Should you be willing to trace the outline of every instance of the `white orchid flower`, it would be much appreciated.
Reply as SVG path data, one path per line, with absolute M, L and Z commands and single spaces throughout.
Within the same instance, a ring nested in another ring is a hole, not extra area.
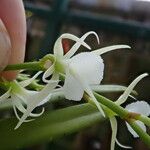
M 0 97 L 0 103 L 5 103 L 9 101 L 12 103 L 15 114 L 19 121 L 16 127 L 14 128 L 17 129 L 23 122 L 27 122 L 32 120 L 26 120 L 26 119 L 28 116 L 33 117 L 37 117 L 43 114 L 44 110 L 44 107 L 41 112 L 42 113 L 36 114 L 31 112 L 37 107 L 44 104 L 45 103 L 49 100 L 52 94 L 51 92 L 54 90 L 57 85 L 59 81 L 54 79 L 51 83 L 47 84 L 41 91 L 33 91 L 25 89 L 24 87 L 28 86 L 37 76 L 43 72 L 41 71 L 39 72 L 31 78 L 27 80 L 20 82 L 15 81 L 17 80 L 10 82 L 9 88 L 10 87 L 8 91 Z M 23 112 L 23 116 L 20 118 L 17 112 L 18 109 L 22 114 Z M 57 77 L 56 79 L 58 79 Z
M 116 45 L 107 47 L 92 51 L 93 52 L 84 52 L 80 54 L 73 56 L 81 45 L 85 46 L 86 48 L 91 49 L 84 41 L 88 35 L 89 36 L 91 34 L 95 35 L 97 39 L 97 40 L 99 44 L 99 39 L 97 34 L 95 32 L 91 31 L 85 34 L 80 38 L 77 37 L 71 34 L 64 34 L 57 39 L 54 46 L 54 57 L 55 57 L 53 65 L 44 73 L 43 77 L 43 81 L 46 82 L 50 82 L 46 78 L 53 74 L 53 72 L 58 73 L 56 74 L 63 73 L 64 73 L 66 77 L 65 80 L 63 89 L 66 99 L 79 101 L 83 97 L 83 93 L 85 92 L 91 97 L 103 116 L 105 116 L 105 115 L 100 105 L 95 98 L 91 89 L 90 86 L 96 84 L 100 84 L 100 83 L 103 78 L 103 76 L 104 66 L 102 58 L 98 55 L 101 55 L 107 52 L 118 49 L 125 48 L 130 48 L 129 46 L 125 45 Z M 62 44 L 62 39 L 65 38 L 73 40 L 76 42 L 68 52 L 64 55 L 64 52 Z
M 26 102 L 27 107 L 25 111 L 23 112 L 23 116 L 20 118 L 18 123 L 16 127 L 14 128 L 16 129 L 22 124 L 31 113 L 37 106 L 40 106 L 44 104 L 48 101 L 49 101 L 51 97 L 53 92 L 55 92 L 55 89 L 58 84 L 59 80 L 58 81 L 59 77 L 60 76 L 56 75 L 52 78 L 51 82 L 50 82 L 40 91 L 39 92 L 35 91 L 30 94 L 30 90 L 25 96 L 28 96 L 26 97 L 23 97 L 25 101 L 25 98 L 26 98 L 26 100 L 27 104 Z M 44 108 L 40 114 L 38 114 L 38 116 L 42 114 L 44 112 Z
M 83 97 L 84 91 L 91 97 L 101 113 L 104 117 L 105 115 L 100 105 L 96 99 L 90 87 L 90 85 L 96 84 L 100 84 L 101 80 L 103 79 L 103 75 L 104 67 L 103 61 L 101 57 L 92 53 L 84 52 L 86 53 L 81 53 L 71 58 L 70 62 L 66 70 L 66 76 L 64 86 L 63 88 L 64 90 L 65 97 L 70 100 L 74 100 L 79 101 Z
M 142 115 L 149 116 L 150 114 L 150 106 L 147 102 L 143 101 L 138 101 L 133 103 L 132 103 L 126 106 L 125 108 L 129 111 L 135 113 L 141 114 Z M 130 132 L 133 136 L 134 138 L 138 138 L 139 137 L 136 132 L 132 129 L 128 123 L 126 123 L 127 125 L 127 127 Z M 146 127 L 143 122 L 139 121 L 136 121 L 136 122 L 143 130 L 144 131 L 146 132 Z
M 119 105 L 123 104 L 127 99 L 127 98 L 132 95 L 130 95 L 134 88 L 138 83 L 140 81 L 145 77 L 149 75 L 147 73 L 143 73 L 145 74 L 142 74 L 132 81 L 130 85 L 128 86 L 124 92 L 118 99 L 115 103 Z M 143 114 L 147 116 L 150 114 L 150 106 L 145 102 L 135 102 L 137 103 L 133 103 L 126 106 L 126 109 L 132 112 L 135 112 Z M 117 135 L 117 121 L 115 117 L 111 117 L 110 119 L 112 131 L 111 148 L 111 150 L 114 150 L 115 144 L 116 143 L 121 147 L 127 149 L 131 149 L 132 147 L 121 145 L 123 144 L 120 144 L 116 137 Z M 137 137 L 138 136 L 135 132 L 130 126 L 128 123 L 126 123 L 129 131 L 133 134 L 134 137 Z M 143 130 L 146 131 L 146 127 L 145 126 L 142 122 L 138 121 L 136 122 L 138 123 L 140 127 L 142 127 Z M 141 103 L 141 108 L 139 108 L 140 106 Z M 133 98 L 135 99 L 134 96 Z M 144 110 L 145 108 L 145 112 Z
M 54 58 L 52 66 L 51 64 L 50 67 L 44 72 L 46 73 L 44 73 L 42 78 L 44 82 L 48 83 L 50 81 L 45 78 L 47 78 L 55 72 L 55 75 L 57 71 L 60 72 L 62 71 L 63 73 L 65 70 L 66 64 L 68 59 L 70 59 L 70 57 L 74 55 L 74 54 L 82 44 L 84 46 L 89 49 L 91 48 L 84 42 L 84 41 L 88 35 L 93 34 L 98 38 L 96 33 L 91 31 L 92 32 L 89 32 L 84 35 L 80 38 L 77 37 L 71 34 L 67 33 L 60 36 L 56 41 L 54 45 Z M 72 40 L 76 42 L 72 47 L 69 52 L 67 52 L 64 56 L 64 49 L 63 51 L 62 40 L 65 39 L 63 38 Z

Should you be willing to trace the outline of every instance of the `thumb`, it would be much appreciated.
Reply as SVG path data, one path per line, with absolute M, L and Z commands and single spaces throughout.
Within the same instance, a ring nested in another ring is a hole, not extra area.
M 4 24 L 8 32 L 10 38 L 11 44 L 11 51 L 9 59 L 8 64 L 13 64 L 22 63 L 24 59 L 25 52 L 26 36 L 26 24 L 25 11 L 23 5 L 23 1 L 21 0 L 0 0 L 0 17 Z M 17 72 L 15 71 L 6 71 L 2 73 L 3 77 L 7 79 L 8 80 L 12 80 L 16 78 Z M 1 56 L 1 52 L 0 54 Z
M 8 63 L 9 58 L 10 56 L 10 52 L 11 48 L 10 39 L 6 29 L 2 21 L 1 20 L 0 18 L 0 72 L 3 70 Z

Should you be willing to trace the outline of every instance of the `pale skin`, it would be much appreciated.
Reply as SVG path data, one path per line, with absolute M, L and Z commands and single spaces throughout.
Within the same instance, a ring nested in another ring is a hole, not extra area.
M 2 76 L 8 80 L 12 80 L 16 78 L 17 72 L 11 71 L 6 72 L 2 72 L 5 67 L 9 64 L 11 64 L 22 63 L 24 60 L 25 51 L 26 37 L 26 20 L 25 13 L 22 0 L 0 0 L 0 76 Z

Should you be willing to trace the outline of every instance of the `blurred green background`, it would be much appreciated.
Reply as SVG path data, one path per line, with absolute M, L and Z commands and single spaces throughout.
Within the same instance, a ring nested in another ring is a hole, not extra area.
M 57 39 L 59 35 L 66 32 L 74 34 L 80 37 L 85 33 L 92 30 L 97 32 L 100 38 L 100 45 L 97 44 L 95 37 L 91 36 L 86 39 L 87 43 L 94 49 L 101 47 L 118 44 L 127 44 L 131 46 L 132 50 L 119 50 L 103 55 L 105 66 L 105 74 L 103 84 L 116 84 L 127 85 L 137 76 L 142 73 L 146 72 L 150 73 L 150 1 L 130 0 L 24 0 L 24 3 L 26 10 L 32 12 L 31 16 L 27 18 L 28 33 L 27 44 L 26 61 L 34 60 L 43 56 L 48 53 L 52 53 L 55 40 Z M 111 134 L 110 126 L 108 121 L 93 126 L 80 132 L 61 138 L 56 141 L 51 140 L 50 142 L 37 145 L 26 149 L 47 150 L 89 150 L 109 150 Z M 147 148 L 139 139 L 135 140 L 128 132 L 123 122 L 119 120 L 119 128 L 118 137 L 119 141 L 127 145 L 131 145 L 136 150 L 147 150 Z M 138 100 L 144 100 L 149 101 L 150 97 L 150 77 L 147 77 L 140 82 L 136 88 L 139 94 L 137 97 Z M 106 96 L 114 100 L 120 95 L 116 94 L 107 94 Z M 62 102 L 57 105 L 67 105 Z M 81 46 L 80 51 L 85 50 Z M 116 149 L 122 149 L 116 146 Z

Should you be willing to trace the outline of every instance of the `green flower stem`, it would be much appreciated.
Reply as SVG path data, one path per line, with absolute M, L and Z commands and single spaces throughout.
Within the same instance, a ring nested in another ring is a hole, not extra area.
M 118 105 L 112 101 L 96 93 L 94 93 L 95 96 L 99 102 L 107 107 L 117 114 L 123 119 L 126 121 L 129 119 L 130 121 L 130 119 L 139 120 L 141 121 L 148 126 L 150 126 L 150 118 L 146 116 L 135 113 L 130 112 L 125 109 L 122 107 Z
M 121 118 L 126 120 L 127 116 L 128 118 L 129 112 L 127 110 L 120 106 L 116 104 L 112 101 L 94 92 L 94 94 L 96 98 L 100 103 L 104 105 L 110 109 L 114 112 L 118 114 Z
M 133 129 L 139 136 L 145 144 L 149 147 L 150 147 L 150 136 L 145 132 L 141 129 L 135 121 L 130 121 L 128 122 Z
M 120 106 L 116 104 L 110 100 L 96 93 L 94 93 L 95 96 L 99 102 L 107 107 L 116 113 L 123 119 L 129 123 L 133 129 L 139 136 L 144 142 L 146 144 L 150 147 L 150 136 L 139 127 L 135 121 L 138 120 L 142 121 L 144 123 L 149 126 L 150 124 L 150 118 L 147 117 L 139 114 L 135 114 L 127 111 L 127 110 Z
M 45 70 L 45 69 L 41 64 L 40 62 L 25 62 L 27 63 L 16 64 L 8 65 L 4 70 L 4 71 L 17 70 L 21 70 L 25 69 L 30 70 L 36 70 L 37 71 L 41 70 Z
M 143 123 L 150 127 L 150 118 L 146 116 L 142 115 L 141 114 L 138 118 L 138 120 L 142 121 Z

